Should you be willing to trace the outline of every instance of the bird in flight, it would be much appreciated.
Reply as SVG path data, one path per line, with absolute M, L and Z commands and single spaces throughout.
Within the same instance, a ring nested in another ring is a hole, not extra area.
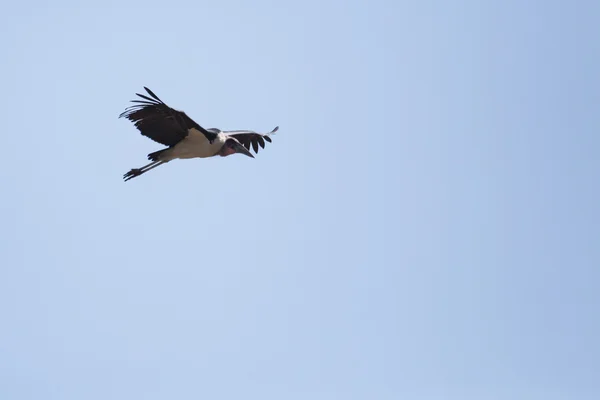
M 162 101 L 148 88 L 144 88 L 150 97 L 137 93 L 135 94 L 144 100 L 131 100 L 136 104 L 127 108 L 118 118 L 124 117 L 133 122 L 141 134 L 156 142 L 169 147 L 148 154 L 148 159 L 152 162 L 142 167 L 132 169 L 124 175 L 123 180 L 127 181 L 163 164 L 175 159 L 205 158 L 216 156 L 226 157 L 233 154 L 238 153 L 254 158 L 250 150 L 252 145 L 254 152 L 258 154 L 259 146 L 264 149 L 265 141 L 272 142 L 270 135 L 275 133 L 279 127 L 275 127 L 271 132 L 263 134 L 248 130 L 223 131 L 216 128 L 205 129 L 181 111 L 176 110 L 168 106 Z

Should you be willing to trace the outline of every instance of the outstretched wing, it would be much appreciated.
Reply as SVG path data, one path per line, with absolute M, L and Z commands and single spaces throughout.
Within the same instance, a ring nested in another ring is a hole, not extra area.
M 280 127 L 277 126 L 270 132 L 266 134 L 262 134 L 252 131 L 246 130 L 226 131 L 222 132 L 229 136 L 236 138 L 246 149 L 250 150 L 251 145 L 255 153 L 258 153 L 259 149 L 259 146 L 264 149 L 265 145 L 265 141 L 272 142 L 272 139 L 268 136 L 275 133 Z
M 148 88 L 144 87 L 146 91 L 151 97 L 136 93 L 136 95 L 145 100 L 131 100 L 136 104 L 127 108 L 118 118 L 124 117 L 133 122 L 141 134 L 157 142 L 167 146 L 173 146 L 179 142 L 188 135 L 188 130 L 194 128 L 204 134 L 208 140 L 212 141 L 216 138 L 216 134 L 208 131 L 195 122 L 183 112 L 174 109 L 168 106 L 163 102 Z

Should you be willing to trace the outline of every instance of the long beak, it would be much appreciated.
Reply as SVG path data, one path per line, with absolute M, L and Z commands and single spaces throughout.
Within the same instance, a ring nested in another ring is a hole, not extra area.
M 245 155 L 252 158 L 255 158 L 254 155 L 241 144 L 240 143 L 236 143 L 235 146 L 236 153 L 244 154 Z

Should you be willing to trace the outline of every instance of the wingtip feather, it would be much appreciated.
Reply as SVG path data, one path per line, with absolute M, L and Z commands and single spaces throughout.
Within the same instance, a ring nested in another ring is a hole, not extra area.
M 156 94 L 151 90 L 147 87 L 144 86 L 144 88 L 147 92 L 152 97 L 156 100 L 162 103 L 162 99 L 161 101 Z

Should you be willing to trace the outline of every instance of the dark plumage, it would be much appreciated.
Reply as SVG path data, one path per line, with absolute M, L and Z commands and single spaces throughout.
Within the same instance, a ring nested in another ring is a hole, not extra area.
M 169 147 L 148 154 L 148 159 L 153 162 L 143 167 L 132 169 L 124 175 L 126 181 L 142 174 L 158 166 L 175 159 L 203 158 L 217 156 L 225 157 L 238 153 L 254 158 L 250 151 L 251 147 L 257 154 L 260 148 L 265 148 L 265 142 L 273 142 L 269 136 L 277 131 L 278 127 L 266 134 L 262 134 L 248 130 L 222 131 L 216 128 L 205 129 L 193 120 L 184 112 L 171 108 L 161 100 L 149 88 L 143 87 L 150 97 L 137 93 L 135 94 L 144 100 L 131 100 L 136 104 L 127 108 L 119 117 L 124 117 L 133 122 L 141 134 L 156 142 Z
M 173 109 L 160 100 L 149 88 L 145 87 L 144 88 L 152 98 L 146 96 L 138 93 L 135 94 L 145 100 L 132 100 L 131 102 L 139 104 L 128 107 L 118 118 L 124 117 L 132 121 L 141 133 L 143 135 L 161 144 L 172 147 L 181 141 L 188 135 L 189 129 L 194 128 L 203 133 L 209 141 L 213 141 L 217 135 L 206 130 L 181 111 Z

